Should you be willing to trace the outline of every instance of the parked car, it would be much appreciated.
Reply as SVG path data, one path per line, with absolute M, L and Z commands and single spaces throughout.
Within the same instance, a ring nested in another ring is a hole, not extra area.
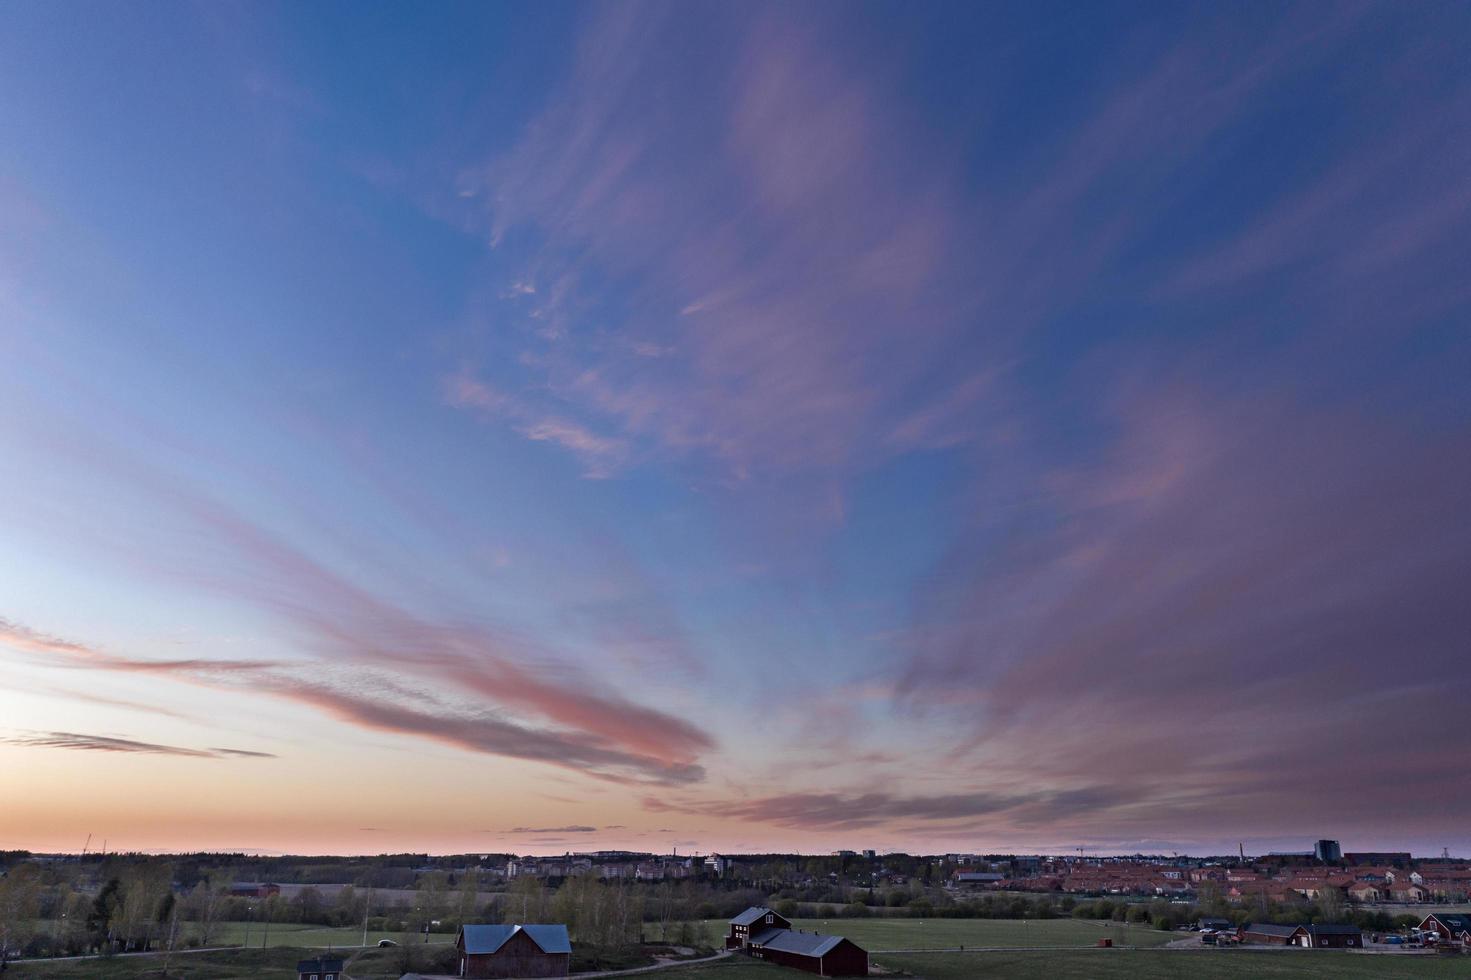
M 1216 945 L 1218 941 L 1217 936 L 1215 932 L 1209 932 L 1201 935 L 1201 943 L 1207 945 Z
M 399 944 L 393 939 L 383 938 L 376 945 L 381 948 L 395 947 Z

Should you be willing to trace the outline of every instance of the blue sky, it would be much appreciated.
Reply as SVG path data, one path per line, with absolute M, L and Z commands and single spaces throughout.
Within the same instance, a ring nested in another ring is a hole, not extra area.
M 1454 741 L 1415 745 L 1405 719 L 1458 717 L 1465 700 L 1468 418 L 1468 12 L 1458 5 L 572 5 L 57 7 L 36 2 L 0 15 L 0 754 L 28 803 L 0 821 L 0 846 L 64 847 L 107 824 L 124 844 L 355 851 L 685 847 L 1204 848 L 1337 836 L 1360 846 L 1471 847 L 1456 819 L 1471 793 Z M 404 792 L 313 821 L 271 806 L 281 786 L 330 784 L 347 795 L 364 767 L 391 772 Z M 160 788 L 216 786 L 218 807 L 158 806 L 127 791 L 141 779 Z M 425 800 L 462 801 L 426 820 Z

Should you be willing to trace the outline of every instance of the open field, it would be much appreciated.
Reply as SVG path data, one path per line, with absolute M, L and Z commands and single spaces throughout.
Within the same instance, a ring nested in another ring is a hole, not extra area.
M 171 980 L 254 980 L 258 978 L 292 976 L 297 961 L 315 952 L 299 948 L 277 947 L 268 949 L 230 950 L 176 954 L 170 960 L 168 976 Z M 5 974 L 6 980 L 154 980 L 162 977 L 163 956 L 137 955 L 90 959 L 10 964 Z
M 1208 950 L 1204 951 L 1059 949 L 1054 951 L 884 954 L 873 957 L 876 965 L 920 980 L 969 980 L 988 977 L 1003 980 L 1296 980 L 1466 980 L 1471 977 L 1471 958 L 1392 954 L 1386 955 L 1298 950 Z M 297 959 L 314 954 L 303 948 L 277 947 L 174 955 L 169 972 L 170 980 L 252 980 L 288 976 Z M 163 957 L 126 956 L 75 961 L 11 964 L 6 980 L 161 980 Z M 672 968 L 649 975 L 660 980 L 793 980 L 806 974 L 736 957 L 714 964 Z M 372 950 L 359 955 L 348 968 L 355 980 L 388 980 L 400 974 L 391 950 Z
M 1266 951 L 1060 950 L 1051 952 L 943 953 L 874 956 L 875 964 L 924 980 L 1155 980 L 1443 980 L 1471 978 L 1471 959 L 1284 950 Z M 652 975 L 660 980 L 780 980 L 805 976 L 798 972 L 737 957 L 717 964 L 673 969 Z
M 979 977 L 1013 980 L 1062 980 L 1079 977 L 1088 980 L 1295 980 L 1302 977 L 1329 980 L 1406 980 L 1471 977 L 1471 960 L 1430 956 L 1384 955 L 1303 950 L 1254 951 L 1072 950 L 1053 952 L 889 955 L 873 958 L 879 965 L 930 980 L 967 980 Z
M 211 931 L 210 946 L 230 946 L 244 944 L 249 927 L 249 946 L 259 948 L 264 941 L 267 946 L 322 947 L 359 947 L 362 943 L 363 932 L 360 927 L 335 928 L 316 925 L 272 923 L 267 931 L 261 922 L 224 922 L 215 924 Z M 406 939 L 404 933 L 375 931 L 369 930 L 368 943 L 372 945 L 385 938 L 400 942 Z M 430 933 L 430 942 L 454 942 L 454 933 Z M 182 936 L 198 936 L 197 925 L 180 923 Z M 413 934 L 413 940 L 422 942 L 422 934 Z
M 1159 946 L 1177 938 L 1181 934 L 1159 931 L 1144 925 L 1072 919 L 1028 920 L 989 919 L 835 919 L 793 919 L 794 928 L 848 937 L 871 952 L 876 950 L 943 949 L 986 947 L 1066 947 L 1093 946 L 1101 938 L 1110 937 L 1119 946 Z M 712 923 L 722 937 L 727 932 L 726 922 Z

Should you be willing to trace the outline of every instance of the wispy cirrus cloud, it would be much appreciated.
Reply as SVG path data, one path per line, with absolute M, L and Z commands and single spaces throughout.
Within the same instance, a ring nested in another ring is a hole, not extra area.
M 214 661 L 189 659 L 151 661 L 99 655 L 88 646 L 52 638 L 41 648 L 73 658 L 80 656 L 84 665 L 95 669 L 161 673 L 186 682 L 230 691 L 266 695 L 324 710 L 342 720 L 372 730 L 424 738 L 462 749 L 557 765 L 603 780 L 681 785 L 704 779 L 704 769 L 692 762 L 691 741 L 697 751 L 714 743 L 695 727 L 658 712 L 596 696 L 579 697 L 575 690 L 558 688 L 521 671 L 495 676 L 465 664 L 439 664 L 469 690 L 493 690 L 504 698 L 508 690 L 545 701 L 550 714 L 565 723 L 585 722 L 583 728 L 540 728 L 495 717 L 490 711 L 446 704 L 443 700 L 380 679 L 377 695 L 303 677 L 304 668 L 284 664 L 225 661 L 221 671 Z M 53 743 L 55 747 L 103 749 L 115 741 L 114 752 L 146 744 L 102 739 L 94 745 Z M 225 749 L 179 750 L 172 753 L 220 757 L 253 755 L 249 751 Z M 601 723 L 603 709 L 617 711 L 623 716 L 605 735 L 586 730 L 610 727 Z M 29 637 L 46 635 L 6 621 L 17 634 Z M 666 740 L 672 734 L 685 741 L 673 746 Z M 16 744 L 53 744 L 27 739 Z M 52 732 L 58 738 L 86 738 Z M 628 747 L 648 749 L 647 754 Z
M 670 59 L 645 56 L 690 27 L 677 10 L 630 7 L 599 11 L 585 23 L 571 76 L 513 150 L 467 173 L 463 185 L 486 215 L 497 248 L 520 235 L 540 278 L 559 283 L 558 295 L 535 309 L 538 324 L 555 318 L 557 330 L 532 332 L 496 361 L 521 364 L 570 439 L 550 439 L 578 454 L 607 459 L 614 444 L 711 459 L 735 477 L 822 472 L 830 484 L 891 455 L 1012 439 L 1018 405 L 1010 375 L 1025 362 L 1027 336 L 1106 286 L 1109 270 L 1163 222 L 1206 149 L 1289 73 L 1328 57 L 1360 23 L 1360 13 L 1347 8 L 1326 19 L 1289 10 L 1253 36 L 1228 23 L 1112 66 L 1079 124 L 1051 141 L 1017 149 L 1026 162 L 1025 182 L 1007 168 L 986 192 L 971 188 L 947 162 L 960 152 L 877 85 L 868 62 L 844 59 L 820 13 L 784 17 L 757 7 L 719 17 L 726 42 L 679 70 L 679 92 L 669 94 Z M 664 354 L 656 363 L 605 340 L 610 332 L 633 329 Z M 504 420 L 527 433 L 515 410 Z M 471 396 L 452 403 L 485 409 Z
M 642 805 L 652 812 L 685 812 L 709 817 L 726 816 L 803 831 L 846 831 L 891 825 L 896 821 L 920 821 L 919 834 L 935 830 L 937 825 L 988 826 L 1016 826 L 1043 816 L 1055 820 L 1104 810 L 1128 799 L 1128 793 L 1120 787 L 1096 786 L 1067 790 L 1019 789 L 939 794 L 906 794 L 883 791 L 782 793 L 749 799 L 692 802 L 646 797 Z
M 980 781 L 1026 777 L 1065 786 L 1082 784 L 1104 770 L 1129 787 L 1139 808 L 1111 824 L 1149 834 L 1189 825 L 1229 834 L 1230 821 L 1265 812 L 1292 815 L 1283 833 L 1335 814 L 1364 828 L 1399 809 L 1389 785 L 1429 787 L 1443 800 L 1471 800 L 1471 780 L 1450 771 L 1446 754 L 1395 763 L 1372 722 L 1409 712 L 1443 718 L 1471 694 L 1459 665 L 1471 617 L 1455 585 L 1471 574 L 1471 531 L 1461 516 L 1460 490 L 1471 478 L 1471 433 L 1418 434 L 1343 409 L 1312 411 L 1265 397 L 1243 405 L 1178 392 L 1126 401 L 1119 445 L 1095 464 L 1054 474 L 1051 494 L 1036 509 L 1054 514 L 1050 529 L 972 566 L 973 543 L 959 542 L 932 589 L 916 594 L 914 631 L 899 679 L 899 695 L 916 715 L 945 719 L 958 727 L 953 764 Z M 1382 792 L 1364 796 L 1357 778 L 1374 771 Z M 1417 668 L 1401 672 L 1393 664 L 1411 650 Z
M 503 832 L 510 834 L 539 834 L 594 833 L 598 831 L 598 827 L 582 825 L 569 825 L 557 827 L 539 828 L 517 827 Z
M 168 501 L 215 557 L 188 575 L 190 582 L 253 605 L 291 629 L 298 654 L 330 664 L 358 664 L 409 681 L 410 688 L 451 690 L 480 699 L 483 709 L 451 712 L 443 725 L 410 709 L 396 713 L 371 699 L 322 684 L 298 684 L 295 672 L 311 660 L 119 657 L 91 645 L 62 639 L 8 620 L 0 625 L 0 641 L 69 667 L 161 674 L 236 692 L 255 692 L 332 707 L 339 718 L 369 728 L 428 738 L 467 749 L 547 762 L 606 779 L 688 782 L 704 776 L 696 759 L 716 744 L 707 731 L 670 713 L 635 703 L 521 633 L 484 622 L 430 620 L 336 571 L 328 562 L 181 481 L 169 481 L 79 434 L 77 447 L 89 462 L 116 462 L 112 478 L 126 477 L 157 501 Z
M 148 754 L 217 759 L 234 758 L 278 758 L 275 754 L 266 752 L 224 748 L 190 748 L 152 743 L 117 737 L 61 732 L 38 732 L 9 736 L 0 736 L 0 742 L 13 745 L 42 748 L 53 748 L 99 752 Z
M 578 423 L 538 411 L 521 398 L 514 398 L 463 371 L 445 380 L 446 399 L 452 405 L 477 411 L 490 418 L 511 423 L 521 434 L 531 441 L 552 443 L 583 459 L 585 467 L 584 477 L 603 478 L 612 475 L 628 456 L 628 447 L 624 441 L 596 434 Z

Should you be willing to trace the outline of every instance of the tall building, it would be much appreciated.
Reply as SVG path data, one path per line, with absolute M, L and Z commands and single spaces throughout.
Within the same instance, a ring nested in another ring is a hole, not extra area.
M 1324 864 L 1339 864 L 1343 858 L 1339 842 L 1335 840 L 1323 839 L 1317 841 L 1314 852 L 1316 859 Z

